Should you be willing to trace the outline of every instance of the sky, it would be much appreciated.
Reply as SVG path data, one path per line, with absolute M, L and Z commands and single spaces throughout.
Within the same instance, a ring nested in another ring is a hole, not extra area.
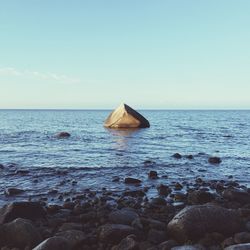
M 27 108 L 100 109 L 113 108 L 124 102 L 136 108 L 145 109 L 250 109 L 250 0 L 244 0 L 140 0 L 0 0 L 0 108 Z

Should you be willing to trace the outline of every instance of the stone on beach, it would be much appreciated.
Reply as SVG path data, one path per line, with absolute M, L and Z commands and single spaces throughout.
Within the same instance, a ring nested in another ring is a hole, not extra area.
M 212 205 L 197 205 L 187 207 L 182 210 L 169 222 L 168 227 L 168 233 L 174 238 L 180 242 L 184 242 L 188 240 L 196 240 L 202 237 L 207 233 L 217 232 L 225 235 L 229 235 L 240 231 L 242 227 L 242 222 L 239 216 L 235 211 Z
M 7 245 L 10 246 L 17 247 L 23 249 L 28 246 L 30 250 L 30 248 L 35 246 L 41 242 L 42 240 L 41 236 L 37 229 L 32 225 L 31 221 L 24 219 L 18 218 L 18 219 L 0 226 L 0 247 Z
M 9 222 L 17 218 L 31 219 L 32 220 L 39 218 L 44 218 L 45 216 L 45 211 L 44 209 L 39 202 L 13 202 L 12 204 L 6 205 L 0 209 L 0 224 Z
M 125 178 L 125 184 L 140 184 L 141 182 L 141 180 L 134 178 L 130 177 L 126 177 L 128 178 Z
M 70 248 L 68 243 L 66 239 L 62 237 L 55 236 L 50 238 L 49 238 L 40 243 L 39 245 L 32 249 L 35 250 L 54 250 L 58 249 L 63 250 L 68 250 L 72 249 Z
M 102 226 L 101 226 L 99 230 L 99 237 L 100 241 L 108 243 L 112 243 L 116 244 L 118 243 L 124 238 L 129 235 L 137 233 L 136 232 L 136 230 L 132 227 L 127 225 L 119 224 L 106 224 Z
M 135 219 L 139 218 L 138 214 L 134 211 L 131 209 L 127 208 L 123 208 L 123 209 L 111 212 L 109 215 L 109 219 L 112 223 L 119 224 L 131 225 L 131 224 Z
M 121 104 L 118 108 L 113 111 L 104 122 L 104 126 L 110 128 L 145 128 L 150 127 L 149 121 L 139 113 L 127 105 L 125 104 Z
M 245 243 L 247 244 L 240 244 L 234 245 L 224 248 L 226 250 L 249 250 L 250 248 L 250 243 Z

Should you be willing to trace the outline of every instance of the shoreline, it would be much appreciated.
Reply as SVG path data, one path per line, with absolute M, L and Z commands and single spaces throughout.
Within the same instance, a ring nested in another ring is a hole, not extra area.
M 198 178 L 193 181 L 179 183 L 177 179 L 173 185 L 163 185 L 155 186 L 154 181 L 158 179 L 157 171 L 149 171 L 148 178 L 152 180 L 152 184 L 158 193 L 148 195 L 150 187 L 144 186 L 141 180 L 130 177 L 124 178 L 125 187 L 118 191 L 106 189 L 85 190 L 80 193 L 70 194 L 46 193 L 36 200 L 21 202 L 15 202 L 15 195 L 12 196 L 12 204 L 6 201 L 6 206 L 0 209 L 0 232 L 3 231 L 5 236 L 0 240 L 0 246 L 7 250 L 15 247 L 26 250 L 32 249 L 41 243 L 36 249 L 71 249 L 108 250 L 141 249 L 160 250 L 187 245 L 192 245 L 190 249 L 221 249 L 231 245 L 250 242 L 250 188 L 246 187 L 231 179 L 207 181 Z M 50 200 L 52 194 L 61 202 L 54 202 Z M 30 221 L 24 221 L 16 218 L 30 219 Z M 27 230 L 31 230 L 33 234 L 27 234 Z M 181 211 L 181 217 L 177 217 Z

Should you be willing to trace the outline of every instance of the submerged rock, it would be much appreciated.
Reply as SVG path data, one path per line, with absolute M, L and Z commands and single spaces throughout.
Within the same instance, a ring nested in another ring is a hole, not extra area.
M 222 162 L 222 160 L 218 157 L 210 157 L 208 160 L 209 163 L 212 164 L 218 164 Z
M 216 206 L 210 205 L 199 205 L 187 207 L 182 210 L 169 222 L 168 227 L 168 233 L 179 242 L 184 242 L 188 240 L 195 240 L 199 239 L 207 233 L 217 232 L 226 235 L 232 235 L 232 234 L 240 231 L 242 227 L 242 222 L 239 216 L 235 211 Z
M 26 192 L 24 190 L 17 188 L 9 188 L 5 190 L 5 195 L 8 196 L 13 196 Z
M 6 205 L 0 209 L 0 224 L 9 222 L 17 218 L 31 219 L 32 220 L 40 218 L 44 218 L 46 213 L 44 209 L 40 203 L 38 202 L 14 202 L 14 203 L 7 205 Z
M 141 180 L 134 178 L 128 177 L 126 178 L 125 179 L 125 184 L 140 184 L 141 182 Z
M 144 117 L 136 111 L 127 105 L 126 104 L 122 104 L 110 114 L 104 123 L 104 126 L 110 128 L 145 128 L 150 127 L 149 121 Z
M 56 133 L 56 137 L 60 139 L 67 138 L 69 138 L 71 136 L 70 133 L 66 132 L 61 132 L 57 134 Z
M 182 155 L 178 153 L 176 153 L 172 155 L 173 158 L 180 159 L 182 158 Z

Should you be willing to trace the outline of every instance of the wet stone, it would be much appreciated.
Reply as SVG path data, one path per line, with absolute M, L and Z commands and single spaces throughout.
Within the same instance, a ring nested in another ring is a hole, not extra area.
M 135 219 L 139 218 L 138 214 L 134 211 L 130 209 L 126 208 L 123 208 L 123 209 L 111 212 L 109 215 L 109 220 L 113 223 L 118 224 L 131 225 L 131 224 Z
M 158 179 L 158 176 L 157 171 L 150 171 L 148 175 L 148 178 L 151 179 Z
M 182 155 L 178 153 L 176 153 L 171 156 L 176 159 L 181 159 L 182 157 Z
M 158 193 L 160 195 L 165 196 L 169 195 L 172 191 L 170 187 L 169 189 L 169 186 L 161 184 L 161 185 L 157 187 Z
M 208 160 L 209 163 L 212 164 L 219 164 L 223 161 L 218 157 L 210 157 Z
M 135 234 L 136 232 L 134 228 L 130 226 L 126 225 L 118 224 L 108 224 L 101 226 L 99 229 L 99 238 L 101 242 L 115 244 L 119 243 L 122 239 L 131 234 Z
M 65 250 L 69 250 L 71 249 L 69 245 L 67 240 L 66 239 L 62 237 L 55 236 L 50 238 L 49 238 L 40 243 L 40 244 L 33 249 L 34 250 Z
M 128 177 L 126 178 L 125 179 L 125 184 L 140 184 L 141 182 L 141 180 L 134 178 Z
M 5 195 L 8 196 L 13 196 L 18 195 L 25 192 L 24 190 L 17 188 L 9 188 L 5 190 Z

